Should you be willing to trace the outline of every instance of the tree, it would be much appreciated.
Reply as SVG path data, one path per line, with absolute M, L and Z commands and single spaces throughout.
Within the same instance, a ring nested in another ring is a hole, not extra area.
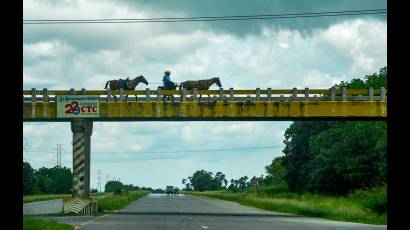
M 242 192 L 249 186 L 247 183 L 248 177 L 246 176 L 244 176 L 238 179 L 239 191 Z
M 34 170 L 28 162 L 23 162 L 23 195 L 28 195 L 33 194 L 33 193 L 35 190 L 36 182 L 34 176 Z
M 52 168 L 47 168 L 43 167 L 38 170 L 34 172 L 34 176 L 37 183 L 38 190 L 43 193 L 48 194 L 64 194 L 71 193 L 72 181 L 72 176 L 71 169 L 64 167 L 57 166 Z
M 228 190 L 232 192 L 239 192 L 239 181 L 234 179 L 231 179 L 230 182 L 230 186 L 229 184 Z
M 163 194 L 166 192 L 162 189 L 154 189 L 152 193 L 157 194 Z
M 152 192 L 154 191 L 154 189 L 150 187 L 142 187 L 141 190 Z
M 194 190 L 201 191 L 209 190 L 213 190 L 214 185 L 214 181 L 212 176 L 213 174 L 212 172 L 208 172 L 204 170 L 199 170 L 201 171 L 196 171 L 193 175 L 190 181 L 191 181 L 191 185 L 193 186 Z
M 292 192 L 297 192 L 310 191 L 337 194 L 344 194 L 356 188 L 369 187 L 378 185 L 387 181 L 386 176 L 387 172 L 386 168 L 387 154 L 386 148 L 387 130 L 387 122 L 335 121 L 296 121 L 285 132 L 283 165 L 285 169 L 283 177 Z M 377 88 L 383 87 L 387 88 L 387 66 L 380 69 L 379 73 L 365 76 L 364 79 L 354 79 L 349 82 L 342 82 L 335 87 L 346 87 L 352 89 L 366 89 L 370 87 Z M 272 170 L 273 166 L 266 169 Z M 271 174 L 269 176 L 273 178 Z
M 387 67 L 384 67 L 380 69 L 378 74 L 376 73 L 375 73 L 371 75 L 366 75 L 363 80 L 358 78 L 356 79 L 351 80 L 350 82 L 345 82 L 343 81 L 339 84 L 334 85 L 338 87 L 345 87 L 349 89 L 366 89 L 371 87 L 375 88 L 379 88 L 383 87 L 387 88 Z
M 271 185 L 281 183 L 283 182 L 284 176 L 286 172 L 286 168 L 283 165 L 284 158 L 282 155 L 281 157 L 277 157 L 273 159 L 270 165 L 265 166 L 266 174 L 267 172 L 269 176 L 268 181 L 265 182 L 270 184 Z M 263 177 L 262 175 L 262 179 L 263 181 Z
M 208 172 L 204 170 L 200 170 L 195 172 L 192 176 L 193 177 L 188 177 L 188 179 L 182 179 L 182 183 L 186 186 L 185 190 L 189 190 L 193 189 L 198 191 L 213 190 L 217 190 L 222 189 L 223 184 L 227 185 L 228 182 L 225 175 L 221 172 L 217 172 L 214 177 L 212 172 Z M 189 179 L 190 183 L 187 183 Z
M 314 157 L 310 163 L 311 167 L 308 177 L 307 189 L 316 192 L 322 192 L 340 194 L 345 194 L 357 188 L 372 187 L 386 183 L 386 158 L 387 126 L 385 122 L 342 122 L 336 123 L 329 129 L 310 139 L 310 150 Z
M 217 172 L 215 175 L 214 179 L 213 180 L 213 184 L 212 189 L 215 190 L 221 189 L 223 184 L 225 184 L 226 187 L 227 182 L 225 174 L 224 174 L 221 172 Z
M 183 183 L 186 187 L 185 188 L 185 190 L 189 191 L 193 189 L 191 187 L 191 183 L 188 183 L 188 180 L 189 179 L 191 178 L 190 176 L 188 179 L 187 179 L 185 178 L 182 179 L 182 185 Z
M 134 184 L 128 184 L 130 185 L 125 184 L 124 186 L 123 184 L 123 188 L 128 190 L 129 191 L 135 191 L 141 189 L 137 186 L 132 185 Z
M 105 192 L 114 192 L 122 189 L 123 188 L 123 184 L 119 181 L 108 181 L 105 186 Z
M 309 138 L 322 132 L 326 130 L 330 127 L 330 122 L 312 121 L 297 121 L 292 123 L 289 128 L 285 132 L 285 138 L 284 142 L 285 146 L 283 152 L 285 155 L 283 158 L 283 165 L 286 169 L 286 173 L 284 175 L 284 179 L 288 185 L 290 190 L 294 192 L 304 191 L 309 171 L 309 163 L 313 157 L 309 151 Z
M 301 192 L 305 191 L 320 192 L 336 194 L 344 194 L 356 188 L 369 187 L 377 185 L 386 182 L 386 165 L 387 157 L 386 153 L 387 137 L 387 124 L 382 121 L 336 121 L 323 123 L 321 129 L 314 130 L 312 123 L 306 122 L 294 122 L 286 132 L 288 135 L 285 140 L 286 146 L 284 150 L 285 155 L 283 159 L 283 164 L 286 169 L 283 177 L 289 186 L 291 191 Z M 303 133 L 302 130 L 310 130 Z M 319 127 L 320 122 L 316 123 Z

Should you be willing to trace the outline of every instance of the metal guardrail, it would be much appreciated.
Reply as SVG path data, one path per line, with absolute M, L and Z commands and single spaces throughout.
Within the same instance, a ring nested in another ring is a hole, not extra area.
M 299 100 L 346 100 L 350 101 L 363 100 L 387 100 L 387 91 L 385 88 L 375 89 L 371 88 L 367 89 L 357 89 L 337 88 L 333 87 L 329 89 L 299 89 L 295 88 L 291 89 L 273 89 L 269 88 L 265 90 L 258 88 L 254 90 L 235 90 L 231 88 L 225 91 L 222 87 L 218 90 L 160 90 L 162 89 L 152 90 L 148 88 L 145 90 L 109 90 L 87 90 L 83 89 L 79 90 L 72 89 L 68 90 L 49 90 L 45 87 L 42 91 L 34 88 L 30 90 L 23 90 L 23 102 L 51 102 L 55 101 L 55 96 L 64 95 L 100 95 L 101 100 L 105 100 L 110 102 L 114 100 L 115 95 L 119 96 L 119 101 L 124 101 L 126 97 L 128 101 L 136 101 L 140 98 L 146 102 L 156 100 L 160 100 L 165 96 L 173 96 L 175 101 L 198 100 L 200 95 L 202 95 L 202 100 L 208 101 L 208 95 L 213 97 L 211 100 L 244 101 L 276 101 Z M 138 97 L 138 95 L 145 95 L 142 97 Z M 281 95 L 276 97 L 272 95 Z
M 83 215 L 97 215 L 98 211 L 98 206 L 96 201 L 86 199 L 74 198 L 67 198 L 63 200 L 63 212 L 67 214 L 68 213 L 72 213 L 78 215 L 78 214 Z

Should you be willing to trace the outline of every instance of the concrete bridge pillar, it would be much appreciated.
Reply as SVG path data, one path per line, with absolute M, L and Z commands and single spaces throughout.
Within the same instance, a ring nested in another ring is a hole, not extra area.
M 91 138 L 93 126 L 93 122 L 91 120 L 81 119 L 73 119 L 71 122 L 71 129 L 73 133 L 73 171 L 72 194 L 73 197 L 84 198 L 88 198 L 90 194 L 90 156 Z

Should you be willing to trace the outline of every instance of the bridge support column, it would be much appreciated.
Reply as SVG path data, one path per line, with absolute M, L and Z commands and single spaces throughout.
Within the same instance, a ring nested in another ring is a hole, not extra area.
M 91 120 L 81 119 L 73 119 L 71 122 L 71 129 L 73 133 L 73 171 L 72 192 L 72 196 L 82 198 L 88 198 L 90 194 L 90 156 L 91 138 L 93 126 L 93 122 Z

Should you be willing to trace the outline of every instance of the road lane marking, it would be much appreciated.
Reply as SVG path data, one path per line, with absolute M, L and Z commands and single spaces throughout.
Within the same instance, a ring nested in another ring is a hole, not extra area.
M 204 226 L 200 226 L 204 229 L 208 229 L 210 227 Z

